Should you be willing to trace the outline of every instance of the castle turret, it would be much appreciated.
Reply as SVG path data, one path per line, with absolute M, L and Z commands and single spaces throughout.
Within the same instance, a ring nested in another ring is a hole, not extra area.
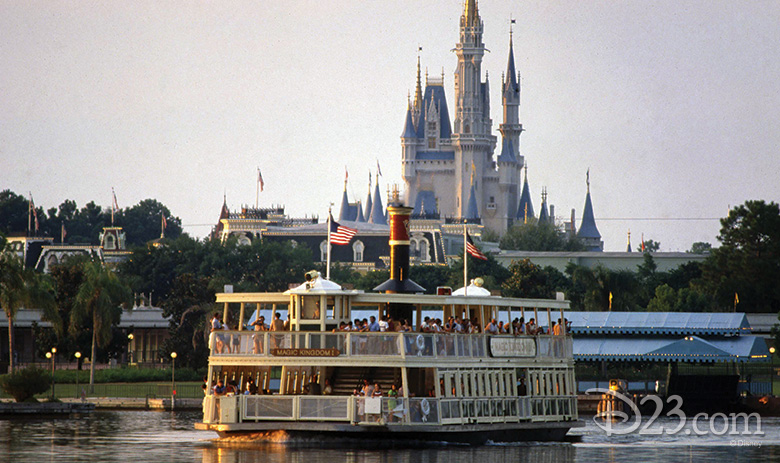
M 587 189 L 585 205 L 584 208 L 582 221 L 577 236 L 583 243 L 589 251 L 603 251 L 603 242 L 596 225 L 591 199 L 589 185 L 589 170 L 586 179 Z

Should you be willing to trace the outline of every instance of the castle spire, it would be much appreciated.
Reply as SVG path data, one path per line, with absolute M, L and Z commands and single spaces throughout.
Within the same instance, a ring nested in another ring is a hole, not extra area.
M 589 177 L 589 168 L 586 175 L 587 192 L 582 221 L 577 235 L 584 243 L 589 251 L 603 251 L 603 241 L 601 241 L 601 236 L 597 228 L 594 215 L 589 186 L 590 186 Z
M 480 21 L 477 2 L 476 0 L 466 0 L 464 7 L 464 11 L 463 16 L 465 19 L 465 24 L 468 26 L 473 27 L 479 24 Z
M 416 85 L 414 103 L 414 107 L 418 112 L 421 108 L 422 100 L 421 75 L 421 64 L 419 51 L 418 50 L 417 64 Z

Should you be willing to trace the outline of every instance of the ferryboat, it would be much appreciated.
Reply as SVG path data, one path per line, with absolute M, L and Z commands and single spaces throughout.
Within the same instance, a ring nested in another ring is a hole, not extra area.
M 327 436 L 351 439 L 438 441 L 474 444 L 531 440 L 562 440 L 570 428 L 583 426 L 578 417 L 571 337 L 563 324 L 561 334 L 514 335 L 510 334 L 462 334 L 418 331 L 422 315 L 437 312 L 436 318 L 475 319 L 483 328 L 493 319 L 511 320 L 515 317 L 564 319 L 570 302 L 562 299 L 526 299 L 495 296 L 474 284 L 449 294 L 420 294 L 422 288 L 408 278 L 408 220 L 411 209 L 395 203 L 387 208 L 390 216 L 391 278 L 371 292 L 345 289 L 311 271 L 302 285 L 280 293 L 219 293 L 216 302 L 224 305 L 224 321 L 230 308 L 238 308 L 240 321 L 250 312 L 263 315 L 287 311 L 287 331 L 277 331 L 219 331 L 210 335 L 210 354 L 202 423 L 196 423 L 196 429 L 216 431 L 221 437 L 250 435 L 259 439 L 282 435 L 290 438 Z M 370 313 L 380 319 L 416 321 L 417 330 L 404 332 L 384 331 L 372 332 L 338 331 L 339 326 Z M 235 394 L 216 394 L 214 386 L 219 381 L 239 386 Z M 360 395 L 361 384 L 378 385 L 384 394 Z M 250 378 L 260 393 L 247 394 L 246 383 Z M 393 388 L 398 395 L 386 395 Z

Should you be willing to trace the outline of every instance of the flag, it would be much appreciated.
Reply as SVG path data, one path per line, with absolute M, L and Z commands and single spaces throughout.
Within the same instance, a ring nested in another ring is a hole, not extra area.
M 358 230 L 341 225 L 337 222 L 333 220 L 332 215 L 330 217 L 330 233 L 331 243 L 337 245 L 347 245 L 351 240 L 353 236 L 357 235 Z
M 734 301 L 735 307 L 739 302 L 738 293 L 735 292 L 735 297 Z
M 30 193 L 30 198 L 29 207 L 32 214 L 34 218 L 34 222 L 35 226 L 34 229 L 36 233 L 39 231 L 39 222 L 37 214 L 37 211 L 35 207 L 33 199 L 31 194 Z
M 468 233 L 466 231 L 466 252 L 473 257 L 483 260 L 487 260 L 487 257 L 476 247 Z
M 260 170 L 258 167 L 258 180 L 261 193 L 264 189 L 264 181 Z
M 609 310 L 613 309 L 612 308 L 612 305 L 613 295 L 611 291 L 609 293 Z
M 64 240 L 67 233 L 66 230 L 64 223 L 63 221 L 61 224 L 61 243 L 64 243 Z
M 114 189 L 112 187 L 113 205 L 113 209 L 116 211 L 118 211 L 118 204 Z
M 641 239 L 641 252 L 645 252 L 645 244 L 643 234 L 642 232 Z
M 381 169 L 377 158 L 377 177 L 382 176 Z M 378 177 L 377 180 L 378 182 Z
M 114 189 L 112 186 L 112 202 L 111 220 L 112 226 L 114 223 L 114 216 L 115 214 L 118 210 L 118 205 L 117 200 Z
M 167 228 L 167 220 L 164 215 L 160 216 L 162 217 L 162 225 L 163 229 Z

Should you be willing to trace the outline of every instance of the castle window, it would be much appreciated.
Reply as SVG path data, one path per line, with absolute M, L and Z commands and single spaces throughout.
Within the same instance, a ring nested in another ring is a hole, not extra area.
M 467 122 L 464 126 L 464 132 L 465 134 L 469 134 L 470 132 L 470 126 Z
M 423 262 L 430 262 L 429 249 L 429 244 L 428 240 L 423 238 L 419 240 L 418 245 L 418 249 L 420 260 Z
M 434 137 L 430 137 L 428 140 L 428 148 L 431 149 L 435 149 L 436 147 L 436 138 Z
M 327 240 L 323 240 L 320 244 L 320 260 L 324 262 L 327 260 L 327 248 L 328 250 Z
M 107 249 L 112 250 L 116 248 L 116 244 L 114 236 L 110 234 L 106 236 L 105 241 L 104 248 Z
M 358 240 L 354 243 L 352 247 L 353 249 L 353 261 L 356 262 L 363 262 L 364 257 L 363 254 L 365 246 L 364 246 L 363 242 Z

